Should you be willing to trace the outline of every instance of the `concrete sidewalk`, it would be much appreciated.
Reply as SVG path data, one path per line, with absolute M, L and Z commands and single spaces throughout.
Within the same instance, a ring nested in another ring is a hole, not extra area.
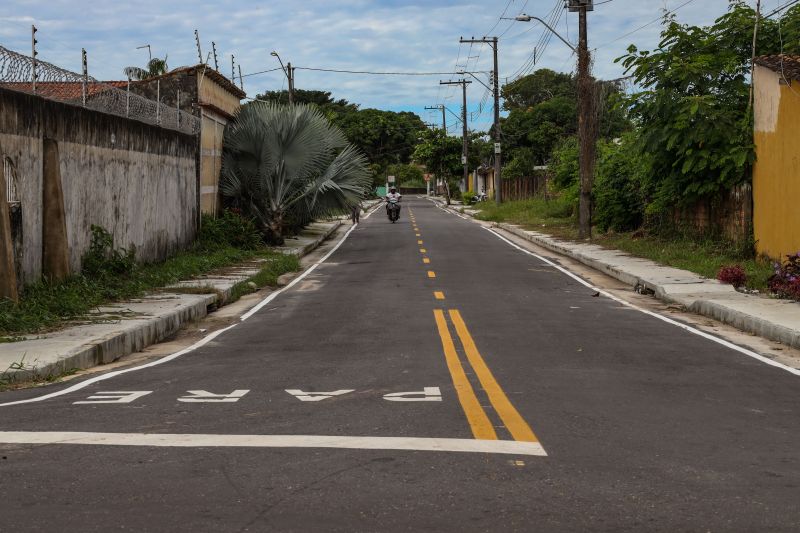
M 623 282 L 641 292 L 652 291 L 656 297 L 663 301 L 680 305 L 689 311 L 714 319 L 742 330 L 796 348 L 800 348 L 800 303 L 738 292 L 732 286 L 708 279 L 689 271 L 669 267 L 619 251 L 592 244 L 561 240 L 546 234 L 528 230 L 516 225 L 504 223 L 491 223 L 491 225 L 549 250 L 576 260 Z M 465 208 L 462 213 L 472 217 L 480 211 Z M 460 213 L 460 206 L 449 206 L 451 211 Z
M 202 319 L 210 312 L 229 301 L 234 287 L 258 273 L 263 259 L 175 284 L 173 293 L 168 288 L 138 300 L 117 303 L 99 308 L 90 318 L 92 322 L 40 335 L 18 342 L 0 344 L 0 373 L 18 380 L 59 375 L 69 371 L 110 363 L 126 355 L 139 351 L 172 335 L 185 323 Z M 301 257 L 313 251 L 342 225 L 341 221 L 311 223 L 297 238 L 289 238 L 279 251 Z M 214 291 L 206 294 L 186 294 L 186 289 L 201 288 Z

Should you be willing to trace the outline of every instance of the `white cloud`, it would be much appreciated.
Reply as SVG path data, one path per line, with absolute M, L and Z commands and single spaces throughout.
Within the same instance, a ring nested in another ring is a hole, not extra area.
M 459 46 L 459 36 L 480 36 L 497 22 L 505 1 L 455 0 L 304 0 L 274 0 L 268 3 L 240 0 L 180 2 L 172 0 L 141 0 L 135 3 L 56 0 L 46 1 L 5 0 L 0 11 L 2 45 L 28 54 L 30 23 L 39 27 L 40 57 L 69 69 L 80 70 L 80 47 L 87 48 L 91 73 L 101 79 L 119 79 L 125 66 L 146 63 L 147 52 L 135 47 L 150 43 L 155 56 L 168 54 L 171 67 L 198 63 L 193 30 L 199 29 L 205 56 L 213 39 L 217 43 L 222 73 L 229 74 L 231 52 L 246 74 L 278 66 L 269 51 L 276 50 L 295 66 L 384 71 L 453 71 L 458 56 L 463 65 L 470 46 Z M 345 75 L 298 70 L 297 87 L 331 90 L 337 96 L 370 107 L 420 110 L 449 96 L 447 103 L 456 112 L 461 98 L 455 89 L 440 88 L 438 76 L 409 78 Z M 686 0 L 616 0 L 597 7 L 589 17 L 590 46 L 602 45 L 658 17 L 665 6 L 671 10 Z M 527 62 L 543 28 L 502 20 L 492 33 L 503 33 L 500 46 L 500 78 L 511 76 Z M 654 24 L 596 51 L 594 71 L 599 78 L 617 78 L 623 72 L 613 61 L 633 42 L 643 48 L 653 47 L 658 41 L 659 24 Z M 705 25 L 724 12 L 728 0 L 695 0 L 677 12 L 681 21 Z M 575 58 L 563 44 L 553 37 L 536 66 L 571 72 Z M 507 16 L 514 16 L 523 10 L 544 18 L 561 0 L 512 0 Z M 282 72 L 245 78 L 245 87 L 250 93 L 282 87 Z M 473 70 L 490 70 L 491 52 L 488 47 L 472 46 L 468 63 Z M 577 25 L 577 15 L 564 12 L 557 29 L 574 41 Z M 475 82 L 470 88 L 470 105 L 475 111 L 485 89 Z M 479 128 L 491 120 L 487 104 Z M 765 0 L 768 10 L 780 0 Z M 426 115 L 425 120 L 441 120 L 434 114 Z

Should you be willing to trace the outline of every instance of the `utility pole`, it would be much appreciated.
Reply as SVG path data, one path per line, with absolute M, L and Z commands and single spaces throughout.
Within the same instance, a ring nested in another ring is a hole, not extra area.
M 492 90 L 494 98 L 494 124 L 493 128 L 495 141 L 494 148 L 495 161 L 494 168 L 495 200 L 498 205 L 502 202 L 502 187 L 501 174 L 502 160 L 501 137 L 500 112 L 499 78 L 498 59 L 498 37 L 489 38 L 485 37 L 481 39 L 460 39 L 460 43 L 476 43 L 489 44 L 493 50 L 494 67 L 493 72 L 493 85 Z
M 761 17 L 761 0 L 757 0 L 756 9 L 756 21 L 754 27 L 752 46 L 751 69 L 751 77 L 750 90 L 748 104 L 748 114 L 752 107 L 754 94 L 754 80 L 753 82 L 755 67 L 755 61 L 757 46 L 757 40 Z
M 425 109 L 428 110 L 440 110 L 442 114 L 442 127 L 445 136 L 447 135 L 446 116 L 446 107 L 442 104 L 435 106 L 426 106 Z
M 287 62 L 288 91 L 288 95 L 289 103 L 291 106 L 294 102 L 294 72 L 295 68 L 292 67 L 291 62 Z
M 462 152 L 463 178 L 465 185 L 469 179 L 468 156 L 468 134 L 467 111 L 467 85 L 473 82 L 464 79 L 456 81 L 440 81 L 440 85 L 461 85 L 463 98 L 462 111 Z M 447 202 L 449 206 L 450 200 L 449 186 L 445 180 L 447 195 Z
M 588 48 L 587 11 L 593 10 L 593 0 L 568 0 L 569 12 L 578 12 L 579 16 L 578 75 L 577 81 L 579 102 L 578 133 L 580 149 L 579 166 L 580 176 L 579 227 L 579 239 L 590 239 L 592 226 L 592 192 L 596 151 L 597 117 L 595 107 L 595 86 L 590 74 L 590 53 Z

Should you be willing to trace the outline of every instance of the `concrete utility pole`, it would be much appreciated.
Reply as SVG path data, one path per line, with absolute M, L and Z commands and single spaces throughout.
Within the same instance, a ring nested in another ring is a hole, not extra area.
M 493 72 L 493 85 L 492 90 L 494 98 L 494 123 L 493 127 L 495 144 L 494 149 L 495 161 L 494 168 L 495 200 L 498 205 L 502 202 L 502 187 L 501 174 L 502 160 L 501 137 L 500 112 L 499 78 L 498 59 L 498 37 L 489 38 L 485 37 L 481 39 L 460 39 L 460 43 L 476 43 L 489 44 L 493 50 L 494 67 Z
M 595 107 L 595 86 L 590 74 L 590 65 L 591 59 L 588 47 L 587 11 L 593 10 L 593 0 L 569 0 L 568 8 L 572 12 L 579 13 L 578 79 L 579 114 L 578 131 L 580 150 L 579 166 L 580 172 L 579 231 L 579 238 L 584 239 L 591 238 L 592 218 L 592 192 L 596 151 L 597 118 Z
M 440 81 L 440 85 L 461 85 L 463 98 L 462 111 L 462 152 L 463 178 L 465 185 L 469 177 L 468 158 L 468 133 L 467 110 L 467 85 L 471 83 L 471 81 L 464 79 L 456 81 Z M 447 201 L 449 205 L 450 202 L 449 186 L 446 181 Z

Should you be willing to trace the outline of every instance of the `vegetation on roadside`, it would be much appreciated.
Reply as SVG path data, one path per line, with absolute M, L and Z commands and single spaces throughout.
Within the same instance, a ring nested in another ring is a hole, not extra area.
M 140 297 L 151 291 L 218 269 L 255 259 L 266 260 L 262 271 L 255 280 L 256 284 L 274 285 L 279 275 L 299 269 L 299 259 L 295 256 L 274 252 L 262 244 L 259 233 L 251 221 L 232 213 L 227 213 L 216 220 L 204 215 L 198 240 L 193 247 L 161 263 L 151 264 L 140 264 L 135 261 L 133 251 L 115 247 L 113 237 L 102 228 L 93 225 L 91 246 L 84 258 L 84 271 L 59 283 L 44 281 L 27 286 L 19 303 L 14 303 L 9 300 L 0 301 L 0 339 L 19 340 L 20 335 L 43 332 L 70 323 L 102 319 L 92 314 L 100 306 L 118 301 Z
M 282 244 L 286 235 L 297 231 L 315 219 L 347 213 L 367 195 L 372 183 L 367 157 L 354 145 L 349 143 L 343 132 L 326 119 L 317 107 L 303 104 L 290 106 L 254 101 L 240 110 L 225 131 L 220 190 L 227 205 L 253 221 L 267 243 Z
M 592 243 L 619 250 L 672 267 L 688 270 L 714 280 L 721 268 L 734 264 L 739 264 L 747 276 L 746 288 L 763 291 L 767 289 L 767 281 L 773 273 L 773 268 L 768 261 L 756 258 L 752 255 L 752 243 L 734 243 L 718 236 L 699 235 L 689 230 L 673 230 L 648 231 L 640 229 L 635 231 L 609 232 L 596 236 Z M 537 231 L 566 239 L 577 239 L 577 231 L 573 206 L 570 199 L 563 196 L 552 200 L 537 198 L 521 201 L 507 202 L 498 207 L 489 201 L 475 207 L 482 211 L 476 217 L 483 220 L 516 224 L 530 230 Z

